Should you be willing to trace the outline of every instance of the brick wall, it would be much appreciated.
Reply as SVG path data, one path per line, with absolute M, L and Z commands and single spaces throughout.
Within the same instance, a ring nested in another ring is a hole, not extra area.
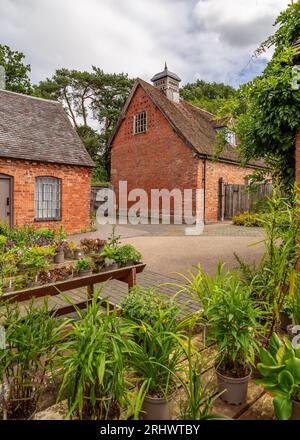
M 245 177 L 250 174 L 253 173 L 253 169 L 249 168 L 244 168 L 234 165 L 218 162 L 213 162 L 208 160 L 206 166 L 206 195 L 205 220 L 208 222 L 214 222 L 218 221 L 218 205 L 219 183 L 219 179 L 223 178 L 225 184 L 234 184 L 243 185 L 245 182 Z
M 135 188 L 142 188 L 150 195 L 151 189 L 160 189 L 165 188 L 171 190 L 175 188 L 183 189 L 188 188 L 193 190 L 203 187 L 203 161 L 193 156 L 193 150 L 186 145 L 174 131 L 164 116 L 155 106 L 151 100 L 141 87 L 138 87 L 127 111 L 126 117 L 121 124 L 113 142 L 111 160 L 111 180 L 118 199 L 118 182 L 123 180 L 128 182 L 128 191 Z M 220 177 L 224 178 L 225 183 L 238 184 L 243 184 L 245 175 L 252 173 L 252 169 L 244 169 L 234 165 L 212 162 L 207 160 L 206 171 L 206 221 L 218 221 L 218 181 Z M 147 110 L 148 124 L 148 129 L 146 133 L 133 135 L 133 121 L 134 113 Z
M 91 170 L 88 168 L 72 166 L 40 163 L 18 160 L 0 159 L 0 173 L 9 175 L 13 177 L 13 221 L 14 225 L 18 225 L 33 224 L 38 227 L 46 226 L 53 228 L 58 228 L 62 225 L 67 233 L 72 233 L 77 232 L 90 226 L 90 203 L 91 181 Z M 62 221 L 34 222 L 35 215 L 34 198 L 35 178 L 38 176 L 49 176 L 62 179 L 61 187 L 62 207 Z
M 143 188 L 149 195 L 152 189 L 158 189 L 189 188 L 196 189 L 198 177 L 198 160 L 193 157 L 193 151 L 179 138 L 163 115 L 154 105 L 142 88 L 138 87 L 127 111 L 127 115 L 120 127 L 113 141 L 111 163 L 111 179 L 113 187 L 118 196 L 118 182 L 124 180 L 128 182 L 128 191 L 134 188 Z M 147 109 L 148 129 L 146 133 L 133 135 L 133 120 L 134 114 Z

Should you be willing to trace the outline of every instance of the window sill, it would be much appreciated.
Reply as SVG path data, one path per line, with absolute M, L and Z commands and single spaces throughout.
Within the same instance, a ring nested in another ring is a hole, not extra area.
M 63 220 L 60 218 L 50 218 L 36 219 L 35 217 L 34 222 L 38 223 L 47 222 L 59 222 Z

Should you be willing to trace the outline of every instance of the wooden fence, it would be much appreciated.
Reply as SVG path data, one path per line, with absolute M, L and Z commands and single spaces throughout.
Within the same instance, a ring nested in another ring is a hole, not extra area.
M 248 191 L 246 185 L 225 184 L 220 179 L 219 186 L 219 220 L 229 220 L 238 214 L 247 211 L 252 211 L 264 205 L 266 198 L 271 196 L 273 192 L 273 186 L 270 184 L 265 184 L 257 185 L 255 190 Z

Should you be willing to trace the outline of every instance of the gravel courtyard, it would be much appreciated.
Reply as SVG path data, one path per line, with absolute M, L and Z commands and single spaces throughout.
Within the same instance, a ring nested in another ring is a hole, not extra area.
M 121 236 L 122 242 L 131 243 L 143 254 L 143 260 L 147 265 L 147 269 L 161 274 L 172 275 L 177 272 L 185 273 L 199 263 L 207 273 L 213 274 L 219 261 L 223 261 L 229 269 L 237 267 L 237 262 L 233 253 L 238 254 L 243 260 L 249 263 L 257 263 L 262 255 L 264 247 L 262 241 L 264 237 L 262 228 L 254 228 L 234 226 L 230 223 L 206 225 L 202 236 L 185 236 L 185 225 L 117 225 L 115 232 Z M 106 238 L 112 233 L 112 225 L 99 226 L 96 232 L 76 235 L 69 237 L 78 243 L 82 237 L 98 238 Z

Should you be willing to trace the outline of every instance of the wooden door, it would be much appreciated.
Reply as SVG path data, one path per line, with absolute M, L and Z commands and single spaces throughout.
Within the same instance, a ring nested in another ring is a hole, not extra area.
M 10 225 L 11 227 L 11 213 L 12 215 L 11 206 L 11 179 L 8 177 L 0 177 L 0 223 L 5 223 Z

